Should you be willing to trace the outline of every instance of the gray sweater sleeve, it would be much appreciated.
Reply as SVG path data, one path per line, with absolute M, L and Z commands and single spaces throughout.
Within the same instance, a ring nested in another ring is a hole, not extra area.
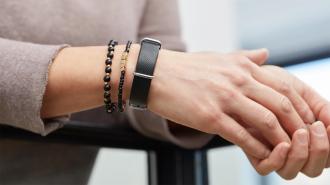
M 44 135 L 60 127 L 68 120 L 68 116 L 58 117 L 50 119 L 44 120 L 40 118 L 40 113 L 43 97 L 47 83 L 48 71 L 55 56 L 65 45 L 51 46 L 53 45 L 43 45 L 16 41 L 0 38 L 0 123 L 27 130 Z
M 144 37 L 149 37 L 159 39 L 162 43 L 162 48 L 180 51 L 185 51 L 185 45 L 182 41 L 180 27 L 180 23 L 177 0 L 148 0 L 147 6 L 145 8 L 145 13 L 141 23 L 139 35 L 140 39 Z M 213 135 L 204 133 L 188 128 L 184 129 L 180 129 L 180 131 L 173 132 L 169 127 L 167 120 L 148 111 L 142 111 L 130 109 L 127 109 L 128 118 L 133 127 L 143 134 L 147 136 L 168 141 L 185 148 L 198 148 L 209 142 L 213 137 Z

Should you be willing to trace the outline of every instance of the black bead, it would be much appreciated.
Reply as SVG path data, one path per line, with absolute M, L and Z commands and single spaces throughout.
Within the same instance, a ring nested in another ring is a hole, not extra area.
M 104 98 L 104 102 L 105 104 L 109 104 L 110 103 L 110 99 L 106 98 Z
M 110 98 L 111 95 L 109 91 L 105 91 L 104 94 L 104 98 Z
M 112 70 L 111 67 L 106 67 L 105 70 L 106 73 L 111 73 Z
M 114 108 L 113 110 L 109 104 L 109 108 L 106 108 L 106 112 L 109 113 L 113 113 L 114 112 Z
M 125 71 L 121 71 L 121 74 L 124 75 L 125 73 Z
M 104 78 L 105 83 L 106 82 L 110 82 L 111 78 L 109 75 L 105 75 Z
M 112 58 L 113 58 L 114 55 L 113 52 L 109 52 L 107 55 L 107 57 Z M 111 51 L 113 51 L 112 49 Z
M 104 87 L 105 92 L 106 91 L 110 91 L 111 89 L 110 85 L 109 84 L 105 84 Z
M 110 110 L 111 109 L 114 111 L 116 109 L 116 105 L 117 104 L 113 103 L 112 102 Z
M 109 46 L 114 44 L 114 40 L 110 40 L 108 44 Z
M 105 62 L 106 65 L 112 65 L 112 60 L 110 59 L 109 61 L 108 58 Z

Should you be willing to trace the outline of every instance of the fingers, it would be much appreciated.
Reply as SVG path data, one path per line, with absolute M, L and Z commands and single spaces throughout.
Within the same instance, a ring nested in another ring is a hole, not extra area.
M 292 145 L 291 143 L 291 148 L 288 154 L 288 157 L 284 166 L 279 170 L 276 172 L 283 178 L 289 180 L 295 178 L 299 172 L 304 166 L 308 159 L 309 133 L 304 129 L 299 129 L 293 134 Z
M 282 127 L 286 129 L 290 134 L 290 137 L 297 129 L 304 128 L 305 128 L 305 124 L 296 111 L 291 102 L 288 98 L 281 94 L 271 88 L 257 82 L 253 83 L 251 83 L 251 84 L 246 92 L 246 95 L 253 100 L 264 106 L 266 108 L 273 112 L 277 117 L 281 123 Z
M 323 123 L 321 122 L 316 122 L 310 126 L 310 145 L 309 158 L 305 166 L 303 167 L 302 172 L 306 175 L 310 177 L 315 177 L 320 175 L 325 167 L 327 162 L 329 151 L 329 143 L 327 133 Z
M 264 70 L 256 70 L 254 74 L 255 78 L 260 82 L 266 85 L 271 87 L 277 91 L 285 96 L 287 96 L 292 103 L 295 109 L 301 117 L 305 123 L 306 123 L 310 124 L 315 122 L 315 120 L 314 113 L 306 102 L 298 92 L 294 85 L 295 83 L 295 77 L 289 75 L 285 76 L 286 72 L 280 71 L 280 73 L 276 70 L 281 70 L 283 69 L 273 68 L 265 66 L 265 68 L 274 71 L 275 74 L 282 74 L 285 75 L 280 77 L 275 76 Z
M 323 122 L 326 126 L 330 126 L 330 103 L 309 86 L 294 76 L 288 73 L 281 68 L 270 66 L 266 66 L 262 67 L 273 73 L 284 77 L 286 80 L 290 81 L 290 83 L 293 87 L 293 88 L 304 100 L 307 103 L 315 117 L 319 120 Z M 311 113 L 306 113 L 306 115 Z
M 237 104 L 231 105 L 227 108 L 236 115 L 240 117 L 243 121 L 251 127 L 259 130 L 262 135 L 274 146 L 282 142 L 286 142 L 290 143 L 290 139 L 286 132 L 282 128 L 276 117 L 272 112 L 265 108 L 261 105 L 243 96 L 239 96 L 238 99 Z
M 330 126 L 330 103 L 310 87 L 306 85 L 301 82 L 304 86 L 305 87 L 300 88 L 300 93 L 302 96 L 304 100 L 305 100 L 312 110 L 316 118 L 324 123 L 326 127 L 329 126 Z
M 315 120 L 314 114 L 308 105 L 305 101 L 298 93 L 294 88 L 291 81 L 292 79 L 284 77 L 279 77 L 271 74 L 267 71 L 262 69 L 255 69 L 253 73 L 254 78 L 259 82 L 265 85 L 266 86 L 270 87 L 279 93 L 285 96 L 289 99 L 293 106 L 296 111 L 303 121 L 310 124 L 314 122 Z M 298 127 L 294 127 L 293 131 L 299 129 Z M 295 122 L 295 123 L 299 124 L 303 124 L 300 122 Z
M 277 145 L 272 152 L 269 157 L 263 160 L 260 160 L 250 155 L 247 155 L 248 158 L 251 163 L 256 170 L 260 175 L 266 175 L 281 168 L 284 164 L 287 157 L 288 151 L 289 153 L 290 146 L 288 143 L 284 142 Z
M 264 159 L 269 156 L 270 152 L 270 150 L 263 144 L 258 140 L 251 135 L 248 131 L 234 120 L 225 114 L 222 119 L 223 124 L 218 124 L 221 126 L 219 134 L 220 133 L 224 133 L 220 135 L 225 139 L 230 141 L 239 146 L 249 154 L 255 157 L 260 159 Z
M 237 54 L 242 55 L 248 58 L 253 62 L 258 65 L 260 65 L 264 64 L 267 60 L 269 56 L 269 53 L 267 49 L 263 48 L 262 49 L 252 50 L 243 50 L 235 52 L 232 54 Z

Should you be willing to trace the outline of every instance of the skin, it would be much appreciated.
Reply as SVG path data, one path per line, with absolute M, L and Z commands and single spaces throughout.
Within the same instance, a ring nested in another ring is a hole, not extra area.
M 311 126 L 309 123 L 306 131 L 301 129 L 294 132 L 291 149 L 283 166 L 279 169 L 279 165 L 275 166 L 258 167 L 257 171 L 261 174 L 265 175 L 272 171 L 277 171 L 278 174 L 285 179 L 289 180 L 294 178 L 299 172 L 301 172 L 310 177 L 317 177 L 322 173 L 323 169 L 329 167 L 329 139 L 330 129 L 329 125 L 330 121 L 330 105 L 328 101 L 323 98 L 311 88 L 281 68 L 273 66 L 266 66 L 262 67 L 269 73 L 274 74 L 273 78 L 281 78 L 285 83 L 286 88 L 296 92 L 282 91 L 282 93 L 287 95 L 292 94 L 298 94 L 308 107 L 310 107 L 309 109 L 301 107 L 295 106 L 301 116 L 302 117 L 308 115 L 309 110 L 312 110 L 313 116 L 318 120 L 323 121 L 314 123 Z M 248 155 L 248 157 L 253 165 L 257 167 L 257 160 Z M 283 164 L 284 158 L 274 161 L 274 164 Z
M 279 170 L 268 166 L 273 160 L 280 161 L 288 154 L 291 143 L 290 136 L 294 134 L 296 130 L 305 128 L 305 122 L 312 122 L 321 115 L 326 115 L 317 103 L 306 101 L 298 94 L 287 94 L 288 90 L 276 84 L 283 84 L 284 80 L 275 78 L 265 69 L 258 66 L 268 58 L 268 51 L 263 49 L 254 51 L 246 51 L 226 54 L 214 53 L 186 53 L 164 50 L 160 51 L 151 86 L 148 99 L 149 110 L 177 124 L 213 134 L 217 134 L 239 146 L 250 156 L 262 162 L 252 164 L 259 171 L 264 168 Z M 104 63 L 107 47 L 79 47 L 65 48 L 59 53 L 50 69 L 49 78 L 41 112 L 43 119 L 97 107 L 103 105 L 103 89 Z M 123 99 L 128 99 L 139 49 L 139 45 L 133 45 L 128 60 L 124 88 Z M 119 62 L 121 54 L 125 46 L 121 45 L 116 47 L 113 65 L 112 82 L 112 100 L 116 101 L 117 90 L 119 78 Z M 250 127 L 259 132 L 264 141 L 249 132 Z M 320 163 L 313 162 L 310 166 L 304 168 L 306 172 Z M 314 92 L 305 96 L 315 98 Z M 316 108 L 309 105 L 314 103 Z M 319 114 L 314 113 L 319 110 Z

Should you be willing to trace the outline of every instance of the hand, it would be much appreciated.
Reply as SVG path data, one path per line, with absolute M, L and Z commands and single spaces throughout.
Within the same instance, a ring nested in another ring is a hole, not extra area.
M 251 56 L 256 52 L 261 57 L 248 57 L 238 54 L 192 53 L 187 54 L 162 50 L 159 55 L 150 91 L 148 105 L 150 110 L 174 122 L 209 133 L 217 134 L 243 148 L 246 152 L 255 157 L 262 159 L 267 157 L 270 153 L 269 148 L 252 136 L 245 128 L 247 126 L 257 129 L 267 140 L 273 146 L 283 142 L 290 143 L 290 139 L 286 133 L 281 127 L 280 122 L 283 124 L 285 129 L 291 134 L 297 129 L 306 127 L 304 123 L 288 98 L 260 82 L 265 78 L 272 78 L 272 75 L 257 76 L 253 75 L 261 73 L 261 68 L 250 61 L 255 60 L 265 61 L 268 55 L 266 50 L 251 51 Z M 248 125 L 239 124 L 233 117 L 238 117 Z
M 304 129 L 300 129 L 295 132 L 292 139 L 292 143 L 289 152 L 282 146 L 282 152 L 276 152 L 276 149 L 280 147 L 279 145 L 275 148 L 269 158 L 262 160 L 256 158 L 248 154 L 247 155 L 248 159 L 260 175 L 266 175 L 273 171 L 277 171 L 278 174 L 283 178 L 289 180 L 295 178 L 300 171 L 306 175 L 310 177 L 314 177 L 319 176 L 322 172 L 326 164 L 329 152 L 329 143 L 327 139 L 327 133 L 325 128 L 322 122 L 316 122 L 309 127 L 310 135 L 308 131 Z M 259 133 L 255 130 L 249 131 L 257 138 L 266 142 Z
M 327 162 L 329 151 L 329 145 L 327 133 L 325 128 L 322 122 L 316 122 L 309 127 L 310 135 L 310 143 L 308 146 L 308 136 L 307 132 L 298 132 L 295 138 L 293 138 L 293 146 L 291 150 L 288 155 L 288 159 L 284 166 L 279 170 L 277 172 L 280 176 L 287 180 L 292 179 L 298 175 L 299 171 L 310 177 L 315 177 L 319 176 L 322 172 Z
M 313 131 L 310 134 L 311 139 L 309 156 L 308 162 L 302 170 L 302 172 L 308 176 L 313 177 L 320 175 L 322 172 L 324 167 L 330 167 L 330 155 L 324 164 L 324 157 L 328 157 L 329 143 L 326 139 L 330 140 L 330 104 L 310 87 L 302 82 L 298 79 L 281 68 L 273 66 L 264 66 L 263 68 L 275 76 L 282 78 L 285 82 L 287 86 L 301 96 L 306 105 L 311 108 L 296 108 L 301 111 L 298 111 L 302 117 L 303 117 L 308 109 L 312 110 L 313 115 L 317 120 L 321 120 L 327 128 L 323 133 L 328 135 L 316 136 Z M 289 179 L 293 178 L 297 174 L 289 170 L 280 170 L 279 173 L 283 178 Z M 309 127 L 313 129 L 313 126 Z M 296 170 L 299 168 L 297 166 Z M 317 160 L 318 162 L 314 162 Z
M 283 94 L 288 96 L 294 103 L 295 108 L 304 119 L 306 123 L 310 123 L 309 120 L 317 119 L 323 121 L 325 126 L 328 126 L 326 131 L 324 127 L 320 126 L 320 122 L 313 124 L 310 128 L 310 139 L 311 137 L 310 149 L 303 144 L 298 142 L 300 137 L 300 141 L 302 141 L 306 134 L 302 131 L 296 131 L 293 137 L 292 146 L 286 163 L 278 172 L 284 179 L 292 179 L 301 171 L 308 176 L 313 177 L 320 175 L 322 172 L 324 167 L 329 167 L 330 160 L 327 159 L 329 150 L 330 130 L 329 123 L 330 125 L 330 110 L 329 102 L 316 93 L 314 90 L 281 68 L 273 66 L 263 66 L 263 68 L 267 70 L 268 73 L 272 73 L 274 78 L 283 79 L 279 86 L 269 81 L 264 81 L 264 83 L 271 86 Z M 254 159 L 253 164 L 261 174 L 266 174 L 273 170 L 277 170 L 282 162 L 277 161 L 275 166 L 271 167 L 258 166 L 256 165 L 262 161 Z M 318 127 L 321 134 L 315 134 Z M 300 103 L 295 101 L 295 99 L 301 99 Z M 251 156 L 248 157 L 251 161 Z M 301 98 L 294 98 L 298 96 Z M 326 139 L 328 134 L 328 140 Z

